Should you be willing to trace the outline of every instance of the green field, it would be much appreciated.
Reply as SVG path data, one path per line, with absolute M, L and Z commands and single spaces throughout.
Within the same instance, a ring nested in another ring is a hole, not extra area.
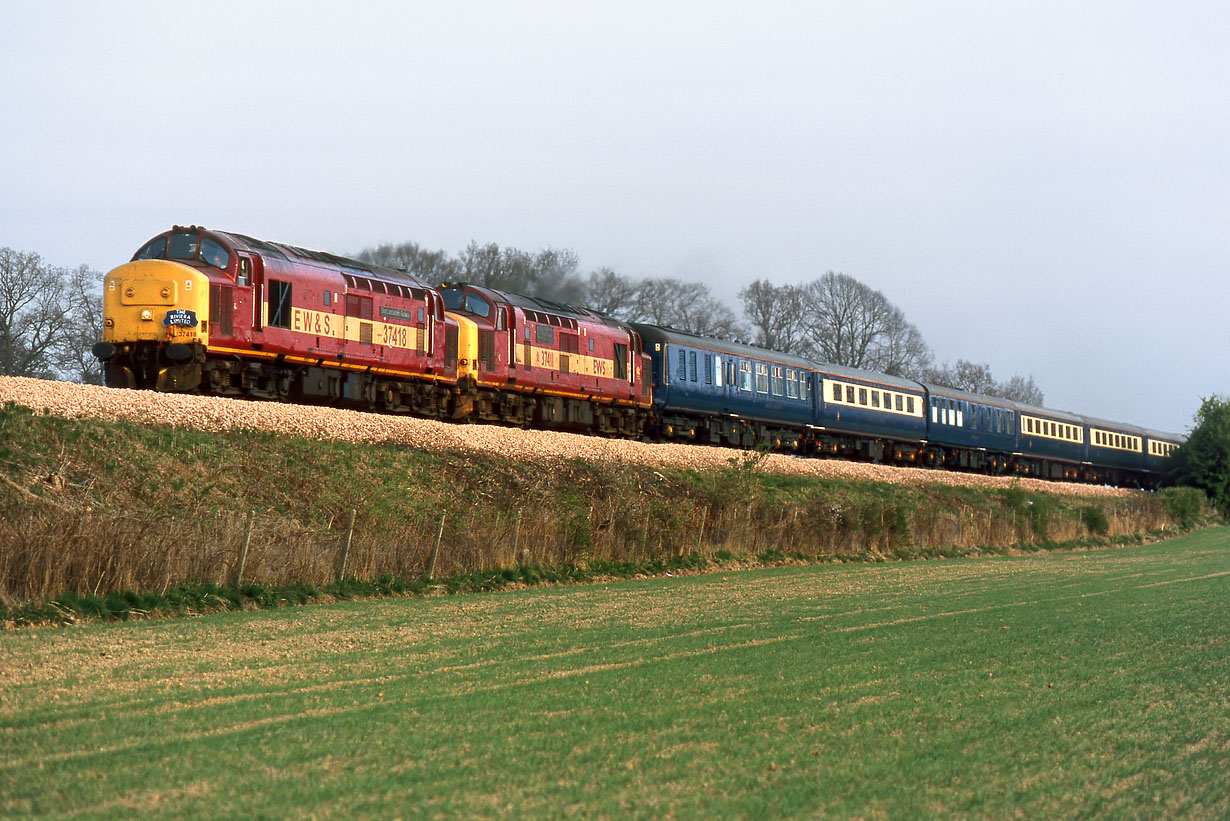
M 24 817 L 207 816 L 258 817 L 634 815 L 701 817 L 992 815 L 1223 818 L 1230 814 L 1230 659 L 1230 529 L 1220 527 L 1151 546 L 1021 557 L 773 569 L 464 596 L 383 600 L 171 620 L 0 632 L 0 815 Z

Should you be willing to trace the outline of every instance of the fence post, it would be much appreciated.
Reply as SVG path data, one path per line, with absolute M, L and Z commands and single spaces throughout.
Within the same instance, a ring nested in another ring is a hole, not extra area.
M 236 588 L 240 586 L 246 563 L 246 558 L 248 554 L 252 534 L 254 519 L 254 511 L 250 510 L 247 517 L 244 540 L 242 546 L 238 563 L 232 579 L 232 586 Z
M 337 580 L 339 582 L 344 580 L 349 551 L 351 547 L 356 514 L 356 509 L 351 509 L 349 516 L 346 538 L 345 538 Z
M 434 574 L 445 522 L 446 513 L 442 513 L 437 538 L 429 557 L 426 575 L 426 580 L 430 582 L 434 580 Z

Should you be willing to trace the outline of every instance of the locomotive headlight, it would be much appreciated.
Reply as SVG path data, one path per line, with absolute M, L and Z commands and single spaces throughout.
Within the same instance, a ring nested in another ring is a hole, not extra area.
M 147 309 L 141 312 L 141 317 L 142 321 L 152 321 L 152 312 Z

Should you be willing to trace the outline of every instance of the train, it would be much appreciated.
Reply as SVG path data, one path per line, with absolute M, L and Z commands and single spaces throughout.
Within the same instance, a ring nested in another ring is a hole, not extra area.
M 143 244 L 130 260 L 104 276 L 104 337 L 93 347 L 108 386 L 344 406 L 447 420 L 569 430 L 604 436 L 698 443 L 881 463 L 1152 489 L 1168 456 L 1185 441 L 1178 435 L 883 374 L 839 366 L 651 324 L 624 322 L 590 309 L 464 283 L 431 284 L 405 271 L 196 225 L 174 227 Z

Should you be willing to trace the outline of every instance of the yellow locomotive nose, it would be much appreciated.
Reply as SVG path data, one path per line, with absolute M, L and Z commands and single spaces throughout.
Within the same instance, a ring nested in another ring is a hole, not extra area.
M 104 342 L 117 343 L 150 341 L 205 342 L 208 328 L 209 280 L 202 272 L 178 262 L 163 260 L 140 260 L 117 267 L 106 276 L 104 286 Z

